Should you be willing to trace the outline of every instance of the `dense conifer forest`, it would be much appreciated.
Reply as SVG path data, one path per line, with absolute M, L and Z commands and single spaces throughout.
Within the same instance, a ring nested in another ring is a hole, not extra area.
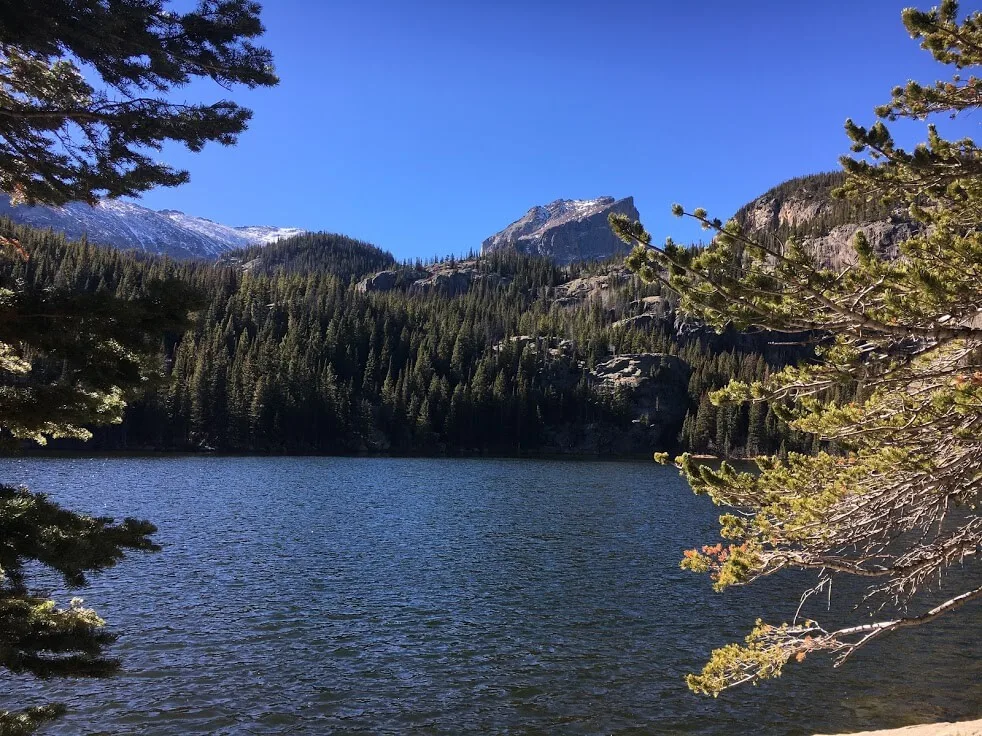
M 559 268 L 545 260 L 509 253 L 430 265 L 450 271 L 464 266 L 482 275 L 465 294 L 417 293 L 403 285 L 378 293 L 358 288 L 359 280 L 379 270 L 414 271 L 422 264 L 397 264 L 390 253 L 340 235 L 313 234 L 231 254 L 218 263 L 171 260 L 121 252 L 6 223 L 0 223 L 0 234 L 18 239 L 30 258 L 4 257 L 0 274 L 5 288 L 101 291 L 127 298 L 142 294 L 151 281 L 170 277 L 190 285 L 202 298 L 192 331 L 161 344 L 162 378 L 129 405 L 124 424 L 94 431 L 98 449 L 299 453 L 498 454 L 572 453 L 626 455 L 676 449 L 732 455 L 779 452 L 802 447 L 807 438 L 789 433 L 768 407 L 714 407 L 706 395 L 735 377 L 752 381 L 807 353 L 808 348 L 732 334 L 719 336 L 677 323 L 668 303 L 656 317 L 642 311 L 661 294 L 614 263 Z M 688 385 L 672 415 L 624 388 L 599 379 L 590 371 L 615 355 L 648 353 L 679 357 L 686 372 L 671 377 Z M 571 281 L 589 289 L 583 298 L 564 296 Z

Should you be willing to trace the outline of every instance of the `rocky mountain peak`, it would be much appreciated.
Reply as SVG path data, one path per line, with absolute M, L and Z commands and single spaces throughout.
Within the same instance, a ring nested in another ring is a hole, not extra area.
M 609 195 L 595 198 L 580 200 L 560 199 L 547 204 L 533 207 L 521 218 L 483 242 L 482 253 L 511 249 L 523 253 L 548 257 L 561 265 L 579 261 L 602 260 L 627 251 L 628 247 L 611 233 L 607 220 L 609 213 L 616 212 L 636 219 L 640 218 L 632 196 L 617 200 Z

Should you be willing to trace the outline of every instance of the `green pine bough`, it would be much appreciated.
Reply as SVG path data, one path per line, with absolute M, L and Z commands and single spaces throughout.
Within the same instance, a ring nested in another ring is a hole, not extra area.
M 250 121 L 251 111 L 227 99 L 208 104 L 177 101 L 166 94 L 197 79 L 210 79 L 223 88 L 269 86 L 277 83 L 270 52 L 252 42 L 263 33 L 259 4 L 250 0 L 201 0 L 192 12 L 175 12 L 162 0 L 46 0 L 42 2 L 6 3 L 0 13 L 0 190 L 9 193 L 15 203 L 53 204 L 137 195 L 156 186 L 174 186 L 187 182 L 189 173 L 156 161 L 152 155 L 168 142 L 178 142 L 197 153 L 210 141 L 232 146 Z
M 125 551 L 155 551 L 159 549 L 149 538 L 157 530 L 149 522 L 129 519 L 117 524 L 113 519 L 90 517 L 63 509 L 42 495 L 7 486 L 0 486 L 0 666 L 16 674 L 28 674 L 45 679 L 53 677 L 107 677 L 119 670 L 120 661 L 106 656 L 105 650 L 115 639 L 95 611 L 85 607 L 81 598 L 74 598 L 66 608 L 45 597 L 31 592 L 25 571 L 26 562 L 40 564 L 59 573 L 67 587 L 76 588 L 85 586 L 87 574 L 109 568 L 121 560 Z M 30 732 L 39 725 L 61 714 L 65 709 L 57 705 L 48 705 L 17 712 L 0 711 L 0 735 L 9 736 Z
M 695 490 L 730 510 L 720 518 L 722 542 L 686 552 L 681 567 L 711 575 L 716 590 L 749 583 L 787 568 L 818 571 L 817 591 L 838 574 L 868 581 L 867 599 L 878 613 L 857 624 L 831 630 L 810 619 L 775 625 L 759 622 L 743 642 L 715 650 L 702 672 L 687 677 L 695 692 L 717 695 L 725 688 L 779 676 L 787 662 L 826 652 L 839 666 L 867 643 L 900 629 L 928 623 L 982 597 L 982 588 L 944 576 L 955 567 L 976 563 L 982 544 L 982 518 L 978 515 L 982 467 L 982 154 L 971 140 L 947 141 L 929 124 L 927 141 L 909 152 L 896 146 L 885 123 L 901 118 L 923 119 L 938 113 L 954 115 L 982 107 L 982 81 L 962 72 L 982 65 L 982 12 L 958 20 L 958 4 L 949 0 L 929 12 L 906 9 L 902 18 L 912 37 L 938 61 L 956 68 L 951 79 L 927 87 L 912 82 L 893 90 L 891 101 L 875 110 L 881 119 L 868 129 L 849 121 L 845 125 L 855 156 L 841 159 L 847 178 L 837 195 L 903 212 L 923 227 L 901 246 L 897 259 L 879 258 L 863 233 L 857 234 L 849 265 L 832 269 L 809 250 L 807 241 L 748 233 L 736 222 L 713 219 L 703 210 L 673 205 L 673 214 L 693 218 L 715 235 L 710 245 L 699 251 L 669 241 L 656 247 L 641 224 L 613 214 L 610 225 L 623 240 L 635 246 L 628 264 L 647 281 L 657 281 L 679 293 L 682 309 L 711 326 L 823 335 L 816 361 L 787 368 L 753 384 L 734 381 L 711 397 L 717 406 L 737 402 L 767 403 L 794 429 L 813 434 L 836 452 L 758 459 L 758 473 L 738 472 L 725 462 L 716 470 L 683 455 L 674 460 Z M 941 585 L 941 603 L 927 605 L 925 593 Z
M 201 0 L 191 12 L 174 12 L 161 0 L 48 0 L 26 3 L 6 3 L 0 11 L 0 189 L 15 203 L 60 205 L 74 201 L 94 203 L 101 197 L 133 196 L 154 187 L 181 185 L 189 175 L 152 158 L 169 141 L 198 152 L 208 142 L 232 145 L 251 118 L 251 111 L 230 101 L 191 104 L 173 100 L 168 94 L 196 79 L 210 79 L 223 88 L 269 86 L 277 83 L 269 51 L 252 43 L 263 33 L 258 3 L 247 0 Z M 70 290 L 5 278 L 0 285 L 0 442 L 15 445 L 27 439 L 41 443 L 52 437 L 89 438 L 89 426 L 121 422 L 126 402 L 164 375 L 158 361 L 162 345 L 188 326 L 188 313 L 196 299 L 190 286 L 154 277 L 128 285 L 126 299 L 98 288 Z M 60 572 L 68 586 L 84 586 L 85 575 L 116 564 L 126 551 L 157 549 L 148 537 L 156 530 L 147 522 L 90 517 L 64 510 L 40 495 L 0 485 L 0 669 L 40 676 L 110 676 L 120 664 L 103 653 L 113 638 L 98 615 L 75 598 L 67 608 L 31 591 L 25 579 L 25 562 L 34 561 Z M 54 704 L 12 713 L 0 711 L 0 736 L 29 733 L 64 710 Z M 0 255 L 28 261 L 32 255 L 16 237 L 0 236 Z

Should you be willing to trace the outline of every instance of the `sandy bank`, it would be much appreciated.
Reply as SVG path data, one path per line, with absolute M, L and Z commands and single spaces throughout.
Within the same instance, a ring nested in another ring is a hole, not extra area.
M 847 735 L 851 736 L 982 736 L 982 719 L 955 723 L 943 723 L 927 724 L 894 729 L 861 732 Z M 824 736 L 819 733 L 814 736 Z

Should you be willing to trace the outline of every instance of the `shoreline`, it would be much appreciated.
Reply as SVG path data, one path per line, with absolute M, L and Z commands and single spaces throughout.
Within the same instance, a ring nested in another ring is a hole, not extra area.
M 982 719 L 968 721 L 931 723 L 891 729 L 865 731 L 848 734 L 817 734 L 813 736 L 982 736 Z
M 433 455 L 367 454 L 278 453 L 165 451 L 135 450 L 122 451 L 100 450 L 89 452 L 70 450 L 52 450 L 39 452 L 0 453 L 0 461 L 24 459 L 38 460 L 51 459 L 143 459 L 151 458 L 164 459 L 214 458 L 235 459 L 301 459 L 324 458 L 371 460 L 391 460 L 514 461 L 530 461 L 588 463 L 631 464 L 643 463 L 655 466 L 660 466 L 650 455 L 628 456 L 558 454 L 512 455 L 501 454 Z
M 496 453 L 469 452 L 465 453 L 401 453 L 379 452 L 328 453 L 318 452 L 272 452 L 199 449 L 165 449 L 145 448 L 119 449 L 61 448 L 43 447 L 28 447 L 15 451 L 0 451 L 0 459 L 34 458 L 55 457 L 59 458 L 78 457 L 84 458 L 171 457 L 215 457 L 234 458 L 238 457 L 303 458 L 324 457 L 378 459 L 431 459 L 435 460 L 466 459 L 493 460 L 559 460 L 591 462 L 649 462 L 656 465 L 663 465 L 653 458 L 659 451 L 621 454 L 560 452 Z M 690 453 L 692 459 L 707 463 L 718 463 L 723 461 L 741 464 L 754 462 L 755 457 L 722 457 L 714 455 Z M 682 453 L 669 453 L 670 457 Z
M 70 457 L 89 458 L 165 457 L 282 458 L 318 458 L 387 459 L 474 460 L 560 460 L 594 462 L 649 462 L 654 465 L 658 464 L 653 458 L 653 453 L 619 455 L 580 453 L 535 453 L 519 454 L 495 453 L 429 454 L 371 453 L 263 452 L 205 450 L 181 450 L 135 449 L 122 450 L 45 448 L 0 453 L 0 459 L 37 458 L 66 458 Z M 710 460 L 717 458 L 699 456 L 695 459 Z

